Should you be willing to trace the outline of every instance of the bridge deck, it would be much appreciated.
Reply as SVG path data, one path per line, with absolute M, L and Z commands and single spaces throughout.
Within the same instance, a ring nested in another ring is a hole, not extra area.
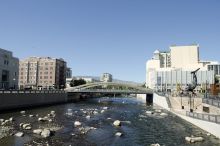
M 122 90 L 77 90 L 73 91 L 68 91 L 71 93 L 104 93 L 119 94 L 153 94 L 153 92 L 151 91 L 136 91 Z

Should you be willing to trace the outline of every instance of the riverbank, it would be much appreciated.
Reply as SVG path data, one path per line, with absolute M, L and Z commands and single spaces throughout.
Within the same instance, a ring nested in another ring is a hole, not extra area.
M 179 117 L 187 121 L 200 128 L 217 137 L 218 138 L 220 138 L 220 124 L 218 124 L 214 123 L 201 120 L 192 118 L 187 116 L 186 115 L 186 111 L 184 110 L 178 110 L 172 109 L 172 104 L 171 107 L 169 107 L 167 101 L 166 97 L 162 96 L 160 96 L 154 93 L 154 102 L 155 104 L 160 106 L 165 109 L 166 109 Z

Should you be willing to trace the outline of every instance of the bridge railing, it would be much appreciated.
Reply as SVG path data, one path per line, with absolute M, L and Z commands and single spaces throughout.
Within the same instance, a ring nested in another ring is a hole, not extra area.
M 77 90 L 73 90 L 73 92 L 110 92 L 111 93 L 115 92 L 118 93 L 116 92 L 121 93 L 141 93 L 139 94 L 143 93 L 141 94 L 145 93 L 149 93 L 147 91 L 143 91 L 131 90 L 119 90 L 105 89 L 75 89 Z
M 31 94 L 40 93 L 44 94 L 42 93 L 67 93 L 63 90 L 0 90 L 0 94 L 10 94 L 8 93 L 13 94 L 15 94 L 22 93 L 20 94 L 25 93 L 30 93 Z

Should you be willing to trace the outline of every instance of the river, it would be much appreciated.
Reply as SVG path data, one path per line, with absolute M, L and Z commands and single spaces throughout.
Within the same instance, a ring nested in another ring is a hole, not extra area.
M 220 146 L 220 140 L 211 135 L 207 137 L 207 133 L 199 128 L 183 120 L 169 112 L 163 109 L 160 111 L 158 106 L 147 106 L 134 98 L 109 98 L 106 97 L 102 98 L 94 98 L 72 103 L 29 109 L 27 109 L 25 114 L 21 114 L 20 111 L 9 112 L 0 114 L 0 118 L 7 119 L 14 116 L 14 120 L 10 126 L 14 129 L 7 133 L 12 135 L 0 139 L 0 146 L 14 146 L 31 145 L 33 146 L 37 145 L 66 146 L 91 146 L 95 145 L 128 146 L 140 146 L 144 145 L 149 146 L 152 144 L 158 143 L 162 146 Z M 31 131 L 39 128 L 52 128 L 54 132 L 53 135 L 47 138 L 43 138 L 39 135 L 33 134 Z M 184 137 L 192 135 L 197 136 L 201 136 L 205 138 L 204 142 L 200 142 L 193 144 L 187 143 Z M 52 111 L 55 111 L 56 115 L 52 122 L 39 122 L 37 118 L 45 116 Z M 32 129 L 33 130 L 25 130 L 21 129 L 18 124 L 23 123 L 31 123 Z M 19 137 L 13 136 L 12 134 L 20 131 L 24 132 L 24 137 Z M 116 120 L 121 120 L 121 126 L 117 127 L 112 124 Z M 79 121 L 82 125 L 78 127 L 74 126 L 74 121 Z M 120 137 L 114 135 L 118 132 L 124 134 Z M 151 110 L 154 114 L 145 113 Z M 29 117 L 29 115 L 33 115 L 35 117 Z

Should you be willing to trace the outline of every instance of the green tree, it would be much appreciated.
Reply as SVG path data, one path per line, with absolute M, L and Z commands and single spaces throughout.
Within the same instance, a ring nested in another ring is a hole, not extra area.
M 81 85 L 86 84 L 86 81 L 84 79 L 81 79 L 77 80 L 71 80 L 70 85 L 72 87 Z

